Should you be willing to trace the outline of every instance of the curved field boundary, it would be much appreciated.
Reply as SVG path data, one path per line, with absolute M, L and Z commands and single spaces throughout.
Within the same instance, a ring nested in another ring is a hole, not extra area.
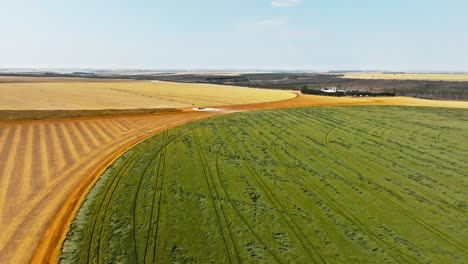
M 55 217 L 53 222 L 50 226 L 45 237 L 48 237 L 49 241 L 42 241 L 36 252 L 32 261 L 34 263 L 39 263 L 52 262 L 52 260 L 57 259 L 57 253 L 60 249 L 61 245 L 60 241 L 64 240 L 61 232 L 64 228 L 64 223 L 70 223 L 70 216 L 73 216 L 83 200 L 82 193 L 87 193 L 97 180 L 97 176 L 102 174 L 107 167 L 119 157 L 121 153 L 142 141 L 146 139 L 147 137 L 135 141 L 131 142 L 120 149 L 112 155 L 107 157 L 105 161 L 83 180 L 68 198 L 65 202 L 66 206 L 61 209 Z M 56 249 L 52 251 L 50 249 L 51 246 Z
M 125 144 L 108 156 L 83 180 L 80 183 L 68 197 L 61 208 L 55 216 L 53 221 L 49 226 L 33 256 L 32 261 L 34 263 L 46 263 L 54 262 L 57 260 L 60 250 L 62 241 L 64 240 L 65 236 L 69 229 L 69 225 L 89 190 L 99 178 L 99 177 L 107 168 L 111 164 L 126 151 L 136 145 L 148 138 L 156 134 L 169 128 L 189 122 L 198 119 L 211 115 L 202 114 L 204 115 L 189 115 L 186 119 L 182 118 L 171 125 L 164 125 L 160 127 L 138 135 L 138 137 Z
M 318 96 L 304 96 L 299 94 L 295 94 L 298 95 L 294 98 L 276 102 L 266 103 L 261 103 L 248 105 L 234 106 L 227 106 L 222 109 L 231 110 L 226 112 L 224 111 L 217 113 L 220 114 L 226 114 L 232 111 L 245 110 L 253 110 L 262 109 L 279 108 L 300 107 L 312 105 L 324 106 L 333 105 L 390 105 L 399 104 L 398 99 L 396 101 L 392 98 L 388 101 L 380 99 L 357 99 L 343 98 L 346 100 L 329 101 L 328 102 L 329 98 L 325 98 Z M 420 105 L 421 103 L 419 99 L 415 99 L 414 102 L 415 105 Z M 66 233 L 68 229 L 62 233 L 62 241 Z M 67 219 L 71 222 L 72 216 Z M 74 213 L 76 212 L 77 208 L 75 208 Z M 426 102 L 422 103 L 423 106 Z M 82 195 L 85 195 L 85 191 Z M 111 163 L 110 162 L 106 167 Z M 57 256 L 57 253 L 54 255 Z
M 163 142 L 159 152 L 155 152 L 155 153 L 148 164 L 145 168 L 139 181 L 133 205 L 133 229 L 137 231 L 137 226 L 136 222 L 137 218 L 137 213 L 138 195 L 140 191 L 143 181 L 143 177 L 149 169 L 150 165 L 154 163 L 158 156 L 159 155 L 157 170 L 156 182 L 155 187 L 156 191 L 158 187 L 158 183 L 161 175 L 160 171 L 161 167 L 164 172 L 165 161 L 164 163 L 165 152 L 167 141 L 167 134 L 168 134 L 167 130 L 163 132 Z M 136 262 L 138 264 L 139 260 L 138 256 L 137 235 L 136 231 L 134 231 L 133 236 L 135 248 Z M 148 242 L 150 235 L 151 228 L 149 228 L 147 237 L 146 242 L 143 260 L 146 261 L 147 250 Z M 154 204 L 157 192 L 155 192 L 153 196 L 151 214 L 150 219 L 150 223 L 152 223 L 153 219 L 154 208 Z M 161 190 L 163 185 L 163 179 L 161 179 Z M 156 243 L 157 241 L 157 234 L 156 236 Z M 162 196 L 162 191 L 160 193 Z M 158 215 L 159 218 L 159 212 Z
M 149 196 L 162 195 L 162 187 L 157 194 L 152 187 L 146 189 L 148 203 L 137 205 L 147 213 L 151 207 L 150 229 L 147 216 L 140 215 L 141 220 L 112 218 L 93 213 L 78 230 L 80 234 L 88 234 L 96 219 L 106 231 L 98 237 L 110 240 L 101 249 L 99 261 L 126 260 L 148 261 L 167 261 L 175 256 L 180 260 L 201 260 L 207 257 L 215 261 L 242 262 L 250 260 L 287 262 L 293 260 L 312 263 L 341 262 L 390 262 L 411 263 L 416 261 L 450 263 L 462 263 L 468 255 L 462 244 L 466 229 L 461 221 L 453 222 L 447 219 L 463 216 L 465 194 L 460 192 L 448 193 L 465 175 L 457 174 L 455 179 L 444 180 L 445 171 L 434 170 L 427 176 L 439 178 L 440 184 L 427 186 L 424 178 L 416 182 L 412 176 L 419 174 L 419 167 L 410 164 L 406 167 L 393 165 L 387 159 L 388 155 L 406 148 L 394 161 L 422 158 L 428 167 L 436 167 L 446 162 L 436 157 L 451 158 L 456 153 L 440 154 L 449 147 L 425 141 L 444 127 L 453 129 L 455 138 L 467 131 L 465 127 L 444 110 L 436 109 L 380 107 L 350 107 L 348 108 L 324 108 L 255 112 L 212 119 L 190 124 L 181 129 L 191 132 L 176 144 L 169 146 L 170 153 L 166 162 L 167 139 L 163 134 L 163 146 L 147 148 L 154 142 L 161 142 L 160 135 L 132 152 L 148 150 L 135 174 L 123 178 L 119 192 L 127 195 L 114 199 L 110 206 L 104 192 L 113 193 L 122 174 L 118 173 L 119 166 L 132 166 L 131 155 L 126 156 L 109 171 L 116 177 L 107 178 L 99 203 L 89 202 L 87 208 L 94 212 L 102 206 L 121 209 L 108 211 L 121 214 L 135 215 L 136 200 L 140 190 L 135 188 L 145 173 L 145 166 L 157 166 L 155 159 L 160 152 L 156 178 L 154 172 L 147 172 L 155 181 L 166 165 L 174 169 L 162 173 L 170 183 L 164 193 L 161 223 L 153 221 L 154 208 L 161 206 L 161 198 L 153 199 L 152 208 Z M 88 235 L 81 236 L 76 233 L 66 246 L 66 261 L 78 256 L 85 262 L 87 252 L 100 253 L 77 249 L 88 247 Z M 381 145 L 381 128 L 397 129 L 399 125 L 403 131 L 421 131 L 410 134 L 388 132 L 386 146 Z M 147 243 L 143 257 L 144 240 L 149 237 L 145 232 L 152 235 L 159 249 L 155 259 Z M 161 224 L 161 235 L 154 238 L 154 224 Z M 368 110 L 377 110 L 382 123 L 367 122 L 375 118 L 376 112 Z M 439 207 L 440 203 L 453 203 L 454 207 Z M 455 144 L 457 140 L 449 139 L 447 145 Z M 78 220 L 89 214 L 85 209 Z M 202 248 L 217 253 L 208 254 Z M 441 120 L 439 124 L 432 123 L 437 119 Z M 398 140 L 403 145 L 391 143 Z M 121 236 L 111 236 L 117 231 Z M 428 132 L 427 126 L 435 128 Z M 462 115 L 466 110 L 457 111 Z
M 155 257 L 157 250 L 158 237 L 159 225 L 159 221 L 161 213 L 161 207 L 164 184 L 164 178 L 166 159 L 166 152 L 168 143 L 167 138 L 167 132 L 166 130 L 163 136 L 163 145 L 159 155 L 160 155 L 158 162 L 157 171 L 155 190 L 153 195 L 151 212 L 150 219 L 150 225 L 153 221 L 155 209 L 154 205 L 157 195 L 158 196 L 158 200 L 157 212 L 156 221 L 154 229 L 154 234 L 155 233 L 152 262 L 153 264 L 155 261 Z M 152 229 L 151 226 L 148 230 L 143 261 L 146 263 L 148 252 L 148 246 Z M 160 190 L 159 197 L 157 194 L 158 187 Z M 137 248 L 135 248 L 135 253 L 138 253 Z M 136 198 L 137 200 L 138 194 L 137 191 Z M 136 202 L 133 207 L 136 208 Z M 135 235 L 135 242 L 136 240 L 136 232 Z M 136 241 L 134 245 L 137 245 Z
M 22 263 L 28 261 L 42 236 L 47 237 L 52 233 L 46 230 L 53 218 L 69 195 L 80 185 L 81 180 L 92 174 L 98 176 L 97 171 L 107 164 L 124 150 L 130 147 L 130 142 L 134 142 L 167 128 L 196 119 L 214 115 L 219 113 L 192 112 L 170 114 L 105 118 L 80 119 L 5 123 L 0 123 L 0 139 L 7 144 L 0 145 L 0 178 L 2 191 L 0 199 L 0 225 L 2 232 L 2 236 L 0 240 L 0 263 Z M 18 144 L 13 142 L 15 138 L 22 139 Z
M 116 156 L 120 155 L 128 142 L 156 133 L 162 129 L 169 123 L 173 126 L 199 118 L 248 110 L 329 105 L 384 104 L 396 105 L 401 104 L 407 105 L 411 103 L 418 105 L 432 103 L 428 100 L 410 99 L 401 100 L 397 98 L 377 99 L 330 98 L 326 97 L 300 95 L 295 98 L 272 103 L 265 103 L 225 107 L 223 111 L 211 112 L 196 112 L 186 111 L 179 113 L 167 113 L 151 115 L 117 116 L 42 120 L 32 121 L 0 122 L 0 185 L 2 189 L 0 197 L 0 227 L 2 234 L 0 241 L 0 263 L 21 263 L 28 262 L 40 240 L 45 239 L 55 232 L 47 228 L 54 221 L 54 215 L 60 210 L 64 210 L 62 205 L 82 182 L 92 184 L 92 181 L 83 181 L 92 175 L 99 176 L 97 172 L 107 166 Z M 434 106 L 440 106 L 440 101 L 434 101 Z M 62 232 L 66 233 L 68 226 L 64 226 Z M 67 213 L 74 213 L 72 209 Z
M 118 186 L 124 174 L 128 173 L 132 166 L 134 166 L 137 158 L 144 151 L 138 151 L 140 152 L 133 153 L 129 159 L 129 161 L 119 166 L 117 173 L 117 177 L 113 178 L 110 184 L 110 188 L 106 189 L 102 203 L 100 205 L 97 213 L 98 217 L 103 213 L 102 219 L 106 219 L 109 207 L 109 202 L 113 197 Z M 87 259 L 88 263 L 93 263 L 92 252 L 95 250 L 91 247 L 97 235 L 97 244 L 96 248 L 97 254 L 96 259 L 97 263 L 101 263 L 100 254 L 102 250 L 101 246 L 104 244 L 100 242 L 102 241 L 103 226 L 97 227 L 97 221 L 95 221 L 93 227 L 91 234 L 90 243 L 87 252 Z M 156 155 L 154 155 L 153 160 Z M 147 168 L 150 163 L 148 163 Z

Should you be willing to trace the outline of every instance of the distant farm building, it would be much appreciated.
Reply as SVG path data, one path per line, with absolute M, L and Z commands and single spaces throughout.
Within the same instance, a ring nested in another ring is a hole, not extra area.
M 321 88 L 320 91 L 328 93 L 335 93 L 337 92 L 337 88 L 335 87 L 323 87 L 325 88 Z
M 359 92 L 359 90 L 355 90 L 341 89 L 337 89 L 337 87 L 333 86 L 331 87 L 324 87 L 320 89 L 321 92 L 330 93 L 345 93 L 355 92 Z

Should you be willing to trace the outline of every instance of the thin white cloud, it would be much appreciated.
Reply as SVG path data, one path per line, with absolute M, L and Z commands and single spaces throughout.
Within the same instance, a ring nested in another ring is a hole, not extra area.
M 316 37 L 320 35 L 320 30 L 313 28 L 302 28 L 300 29 L 284 29 L 279 31 L 278 34 L 283 37 Z
M 303 1 L 301 0 L 273 0 L 271 3 L 272 6 L 275 7 L 288 7 L 296 5 L 301 3 Z
M 272 29 L 279 28 L 286 25 L 288 21 L 288 18 L 284 17 L 279 17 L 281 18 L 277 18 L 264 20 L 245 22 L 239 23 L 238 28 L 244 31 L 252 31 L 267 30 Z

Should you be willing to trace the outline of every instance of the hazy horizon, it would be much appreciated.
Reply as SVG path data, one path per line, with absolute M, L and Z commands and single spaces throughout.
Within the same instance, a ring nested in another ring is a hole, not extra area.
M 0 44 L 0 69 L 65 69 L 170 70 L 249 71 L 377 71 L 412 72 L 468 72 L 468 53 L 465 49 L 468 45 L 468 2 L 459 0 L 440 1 L 434 0 L 426 1 L 416 0 L 409 3 L 403 0 L 381 3 L 363 0 L 344 3 L 336 0 L 318 3 L 310 0 L 245 0 L 222 2 L 213 0 L 197 1 L 129 1 L 119 0 L 108 3 L 87 0 L 73 3 L 55 0 L 45 3 L 29 0 L 20 0 L 12 2 L 4 2 L 0 11 L 0 33 L 2 37 Z
M 45 72 L 70 73 L 78 71 L 89 72 L 109 71 L 110 72 L 126 71 L 143 72 L 159 72 L 163 73 L 166 72 L 170 73 L 171 72 L 175 73 L 180 72 L 217 72 L 221 73 L 238 72 L 275 72 L 282 73 L 280 72 L 303 73 L 334 73 L 357 72 L 374 72 L 405 73 L 438 74 L 436 73 L 468 74 L 468 71 L 452 70 L 454 71 L 436 70 L 431 70 L 427 71 L 419 70 L 404 71 L 394 70 L 368 69 L 363 70 L 359 69 L 328 69 L 324 70 L 304 69 L 247 69 L 249 68 L 241 69 L 183 69 L 145 68 L 99 68 L 88 67 L 84 68 L 0 68 L 0 72 L 21 73 Z

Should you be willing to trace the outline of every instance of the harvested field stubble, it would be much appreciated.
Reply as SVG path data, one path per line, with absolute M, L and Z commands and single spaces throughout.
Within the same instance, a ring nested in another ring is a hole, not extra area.
M 162 82 L 67 82 L 63 83 L 0 83 L 0 110 L 81 110 L 102 109 L 179 108 L 185 108 L 197 106 L 210 106 L 255 103 L 282 100 L 294 97 L 294 95 L 287 91 L 260 89 L 251 89 L 247 88 L 200 84 L 189 84 Z
M 49 225 L 67 198 L 78 185 L 98 168 L 110 157 L 114 157 L 128 148 L 130 144 L 164 129 L 173 126 L 196 119 L 212 115 L 217 113 L 195 112 L 189 113 L 171 113 L 155 115 L 62 120 L 7 123 L 0 123 L 0 192 L 0 229 L 2 233 L 0 240 L 0 263 L 25 263 L 29 261 L 41 238 L 45 235 Z

